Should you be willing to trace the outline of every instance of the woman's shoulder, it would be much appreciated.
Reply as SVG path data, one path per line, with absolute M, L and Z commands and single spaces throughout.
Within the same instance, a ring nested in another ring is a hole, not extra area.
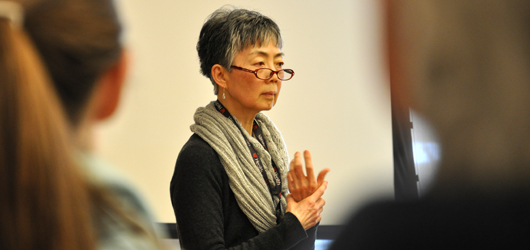
M 153 215 L 139 193 L 135 188 L 121 173 L 108 163 L 98 158 L 91 155 L 86 154 L 82 156 L 83 166 L 93 184 L 101 187 L 105 190 L 108 197 L 119 210 L 127 213 L 126 216 L 117 215 L 114 210 L 108 207 L 102 207 L 106 216 L 96 215 L 99 234 L 99 249 L 157 249 L 158 239 L 166 236 L 156 224 Z M 137 233 L 134 228 L 131 228 L 129 220 L 133 221 L 148 234 Z
M 179 154 L 179 158 L 183 155 L 188 156 L 193 156 L 198 154 L 203 155 L 209 155 L 216 154 L 215 150 L 204 140 L 198 135 L 194 133 L 183 146 Z
M 222 166 L 217 153 L 212 147 L 197 134 L 193 134 L 185 144 L 182 148 L 178 156 L 176 164 L 176 169 L 187 169 L 191 171 L 195 171 L 206 170 L 210 171 L 215 170 L 221 170 L 225 169 Z
M 102 187 L 114 197 L 119 197 L 120 202 L 123 206 L 127 206 L 135 210 L 135 212 L 151 218 L 151 213 L 144 200 L 136 188 L 132 185 L 130 181 L 126 179 L 122 173 L 105 161 L 93 156 L 87 154 L 82 156 L 83 166 L 88 175 L 90 181 L 94 184 Z

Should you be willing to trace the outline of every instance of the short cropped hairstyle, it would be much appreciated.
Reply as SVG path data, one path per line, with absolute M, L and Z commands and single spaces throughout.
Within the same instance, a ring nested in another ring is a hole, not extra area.
M 237 54 L 249 46 L 260 46 L 273 42 L 280 50 L 282 46 L 282 41 L 279 27 L 273 20 L 257 12 L 244 9 L 238 9 L 234 7 L 222 7 L 211 14 L 203 26 L 200 33 L 197 49 L 200 61 L 201 73 L 210 79 L 214 87 L 214 94 L 218 93 L 218 86 L 213 79 L 211 73 L 211 69 L 215 64 L 219 64 L 224 67 L 230 72 L 233 60 Z

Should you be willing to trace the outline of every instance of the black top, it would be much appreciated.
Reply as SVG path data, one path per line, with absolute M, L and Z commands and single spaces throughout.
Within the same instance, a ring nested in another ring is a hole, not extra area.
M 419 201 L 401 202 L 386 201 L 373 203 L 360 210 L 348 223 L 341 234 L 332 245 L 331 250 L 346 249 L 521 249 L 523 245 L 527 250 L 530 234 L 530 196 L 528 192 L 513 192 L 494 197 L 487 197 L 479 195 L 465 195 L 458 197 L 441 199 L 428 197 Z
M 313 227 L 306 232 L 296 217 L 291 213 L 286 213 L 280 220 L 278 225 L 260 234 L 252 225 L 237 203 L 234 194 L 230 188 L 228 175 L 224 169 L 217 154 L 213 148 L 195 133 L 183 147 L 178 157 L 170 188 L 172 203 L 177 221 L 180 245 L 184 249 L 314 249 L 314 245 L 317 227 Z

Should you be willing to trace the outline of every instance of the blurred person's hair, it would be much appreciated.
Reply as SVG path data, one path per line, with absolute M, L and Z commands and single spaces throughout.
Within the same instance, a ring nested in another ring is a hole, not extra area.
M 24 26 L 41 56 L 46 66 L 62 103 L 72 124 L 76 126 L 82 116 L 88 100 L 99 77 L 107 70 L 116 63 L 122 51 L 120 37 L 122 29 L 115 11 L 112 0 L 18 0 L 25 3 L 26 16 Z
M 120 26 L 111 0 L 17 0 L 24 11 L 24 26 L 18 26 L 5 16 L 0 16 L 0 249 L 96 249 L 98 242 L 99 231 L 103 226 L 99 220 L 104 216 L 111 222 L 117 218 L 128 223 L 130 229 L 140 233 L 150 234 L 112 201 L 105 188 L 92 181 L 79 165 L 78 153 L 73 140 L 74 126 L 79 120 L 94 86 L 101 74 L 117 61 L 121 52 L 119 40 Z

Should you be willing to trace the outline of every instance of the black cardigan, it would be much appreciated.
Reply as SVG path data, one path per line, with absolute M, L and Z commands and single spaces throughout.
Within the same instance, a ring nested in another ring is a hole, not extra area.
M 176 216 L 179 239 L 182 249 L 293 249 L 313 249 L 316 236 L 317 226 L 306 231 L 295 216 L 291 213 L 285 214 L 278 225 L 260 234 L 252 225 L 237 203 L 234 194 L 229 186 L 229 179 L 216 152 L 210 145 L 197 135 L 193 134 L 180 152 L 177 160 L 173 177 L 171 181 L 170 190 L 173 208 Z

